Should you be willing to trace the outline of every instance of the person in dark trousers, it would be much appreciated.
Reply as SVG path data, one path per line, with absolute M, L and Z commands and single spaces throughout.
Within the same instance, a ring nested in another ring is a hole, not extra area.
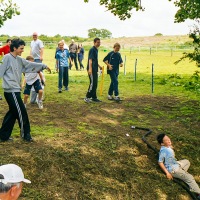
M 72 65 L 73 61 L 74 62 L 76 70 L 78 70 L 77 56 L 77 52 L 78 48 L 77 45 L 76 45 L 74 40 L 72 38 L 72 42 L 69 46 L 70 56 L 71 59 L 69 65 L 69 69 L 71 69 Z
M 3 78 L 3 82 L 4 96 L 9 106 L 9 110 L 6 114 L 3 120 L 2 126 L 0 129 L 0 140 L 5 141 L 9 140 L 16 120 L 17 118 L 20 129 L 21 136 L 24 140 L 29 142 L 33 141 L 30 132 L 30 125 L 28 115 L 25 107 L 21 97 L 21 83 L 22 73 L 35 73 L 44 69 L 50 70 L 45 64 L 32 62 L 28 61 L 21 57 L 21 55 L 24 50 L 25 42 L 18 38 L 17 39 L 13 39 L 10 48 L 11 52 L 3 57 L 3 61 L 0 66 L 0 78 Z
M 88 57 L 87 70 L 89 78 L 90 83 L 88 89 L 88 91 L 86 95 L 86 99 L 85 97 L 84 100 L 86 103 L 89 103 L 93 101 L 96 102 L 102 102 L 97 98 L 96 89 L 97 91 L 98 75 L 98 69 L 99 67 L 101 71 L 102 69 L 102 68 L 98 63 L 98 49 L 100 45 L 100 40 L 99 38 L 95 38 L 94 41 L 94 45 L 89 51 Z
M 80 71 L 81 69 L 84 70 L 84 66 L 83 66 L 82 62 L 84 58 L 84 49 L 81 43 L 80 45 L 79 43 L 78 48 L 78 60 L 80 67 Z
M 114 100 L 118 101 L 120 100 L 118 88 L 118 80 L 119 70 L 119 66 L 122 67 L 123 65 L 123 61 L 119 52 L 120 48 L 120 44 L 119 43 L 115 43 L 113 49 L 113 51 L 109 52 L 107 56 L 103 59 L 103 61 L 107 66 L 107 74 L 111 75 L 110 76 L 111 81 L 110 86 L 108 92 L 108 100 Z M 113 96 L 113 91 L 115 96 L 114 98 Z
M 64 86 L 66 91 L 70 90 L 69 89 L 68 87 L 69 81 L 69 71 L 68 73 L 69 62 L 71 61 L 68 49 L 64 49 L 64 42 L 62 41 L 61 40 L 58 44 L 59 49 L 56 53 L 56 64 L 57 68 L 56 69 L 58 72 L 58 92 L 61 93 L 62 91 L 62 87 Z

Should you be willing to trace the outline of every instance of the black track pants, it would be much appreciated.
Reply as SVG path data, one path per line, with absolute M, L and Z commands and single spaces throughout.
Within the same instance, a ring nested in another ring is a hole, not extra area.
M 3 120 L 2 126 L 0 130 L 0 139 L 5 141 L 8 140 L 11 135 L 16 119 L 18 120 L 18 125 L 19 123 L 21 137 L 27 140 L 30 140 L 31 137 L 30 132 L 30 125 L 27 112 L 25 107 L 21 98 L 21 93 L 19 92 L 14 92 L 10 93 L 4 92 L 4 95 L 9 107 L 9 111 L 6 114 Z

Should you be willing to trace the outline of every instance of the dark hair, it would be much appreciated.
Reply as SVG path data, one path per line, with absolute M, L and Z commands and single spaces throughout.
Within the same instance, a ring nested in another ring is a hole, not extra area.
M 18 38 L 16 38 L 12 40 L 10 47 L 10 51 L 13 52 L 14 51 L 14 47 L 17 48 L 22 45 L 26 46 L 25 45 L 25 42 L 22 40 Z
M 157 136 L 157 140 L 159 144 L 163 143 L 163 139 L 166 135 L 163 133 L 162 133 Z
M 95 43 L 99 40 L 101 39 L 99 38 L 95 38 L 94 40 L 94 44 Z
M 6 42 L 7 44 L 10 40 L 12 43 L 12 40 L 11 39 L 7 39 Z

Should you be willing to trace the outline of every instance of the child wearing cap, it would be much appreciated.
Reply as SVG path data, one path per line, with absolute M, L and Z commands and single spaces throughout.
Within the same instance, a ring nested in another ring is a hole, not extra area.
M 18 166 L 14 164 L 8 164 L 0 166 L 0 199 L 4 200 L 5 199 L 13 200 L 17 200 L 20 195 L 22 191 L 22 184 L 23 182 L 27 183 L 31 183 L 31 181 L 27 179 L 24 178 L 24 175 L 22 169 Z
M 196 198 L 200 199 L 200 189 L 195 180 L 193 176 L 187 172 L 190 166 L 190 162 L 186 159 L 177 161 L 175 157 L 174 151 L 172 145 L 170 138 L 166 135 L 164 134 L 160 134 L 157 136 L 157 140 L 160 145 L 161 145 L 161 150 L 160 148 L 158 163 L 160 167 L 165 173 L 167 178 L 171 180 L 174 177 L 180 179 L 186 183 L 189 187 L 191 191 L 198 194 L 198 197 Z

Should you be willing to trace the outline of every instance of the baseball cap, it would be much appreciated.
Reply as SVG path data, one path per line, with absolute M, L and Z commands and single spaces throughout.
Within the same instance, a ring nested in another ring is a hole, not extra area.
M 18 183 L 20 182 L 31 183 L 31 181 L 27 179 L 24 178 L 24 175 L 22 169 L 18 166 L 14 164 L 8 164 L 0 166 L 0 182 L 4 183 L 2 184 L 13 183 Z

